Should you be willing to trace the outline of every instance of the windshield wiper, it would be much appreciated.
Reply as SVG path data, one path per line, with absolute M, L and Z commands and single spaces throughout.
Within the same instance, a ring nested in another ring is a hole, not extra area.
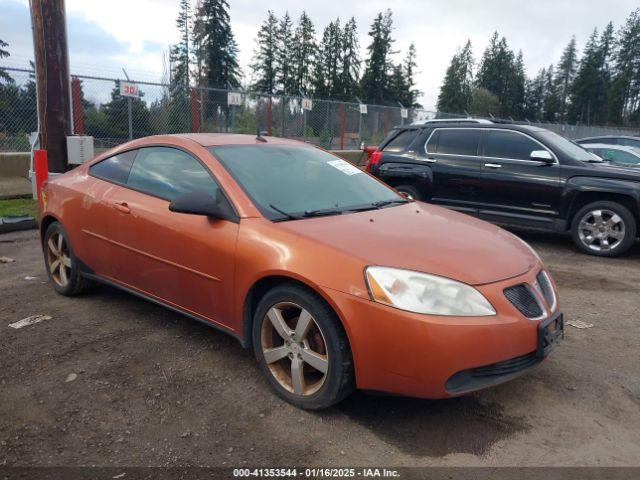
M 297 220 L 301 218 L 303 218 L 302 217 L 294 215 L 283 210 L 277 207 L 272 204 L 269 204 L 269 207 L 278 213 L 282 214 L 284 217 L 290 220 Z
M 339 215 L 343 213 L 343 210 L 339 210 L 334 208 L 329 208 L 327 209 L 308 210 L 304 212 L 303 217 L 315 217 L 322 216 Z
M 393 200 L 387 200 L 379 201 L 371 203 L 372 206 L 376 208 L 381 208 L 389 205 L 396 204 L 401 204 L 408 203 L 409 201 L 405 199 L 395 199 Z

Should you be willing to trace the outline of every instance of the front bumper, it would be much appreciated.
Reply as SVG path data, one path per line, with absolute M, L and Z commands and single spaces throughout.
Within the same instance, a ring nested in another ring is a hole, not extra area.
M 486 387 L 512 379 L 538 364 L 557 342 L 557 337 L 545 337 L 540 334 L 552 320 L 535 321 L 525 318 L 503 295 L 504 288 L 524 282 L 534 283 L 538 268 L 521 276 L 492 284 L 475 287 L 494 305 L 497 315 L 484 317 L 452 317 L 415 314 L 373 302 L 367 298 L 327 289 L 326 293 L 334 302 L 347 330 L 354 361 L 357 387 L 361 389 L 427 398 L 446 398 Z M 488 367 L 507 368 L 507 375 L 494 377 L 491 382 L 468 384 L 447 384 L 452 377 L 463 372 Z M 557 310 L 548 317 L 554 321 L 561 316 Z M 540 350 L 539 343 L 551 339 L 552 347 L 544 344 Z

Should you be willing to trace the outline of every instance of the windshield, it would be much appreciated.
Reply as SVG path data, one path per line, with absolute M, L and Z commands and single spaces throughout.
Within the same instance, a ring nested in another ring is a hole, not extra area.
M 545 131 L 536 133 L 554 150 L 559 150 L 567 156 L 574 160 L 589 162 L 598 161 L 598 157 L 592 154 L 579 145 L 570 141 L 551 131 Z
M 265 216 L 273 220 L 279 220 L 316 214 L 338 214 L 351 210 L 371 209 L 406 201 L 392 190 L 369 176 L 353 165 L 333 155 L 312 147 L 275 145 L 247 146 L 213 146 L 210 150 L 220 161 L 257 205 Z

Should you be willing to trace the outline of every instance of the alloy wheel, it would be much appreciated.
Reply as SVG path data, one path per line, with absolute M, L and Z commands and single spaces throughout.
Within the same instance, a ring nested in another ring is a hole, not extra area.
M 70 281 L 72 264 L 66 240 L 61 233 L 55 231 L 49 238 L 47 244 L 47 261 L 50 273 L 52 278 L 56 284 L 63 288 L 67 287 Z
M 610 251 L 616 249 L 624 239 L 626 230 L 624 221 L 616 212 L 606 209 L 598 209 L 586 213 L 581 219 L 578 225 L 578 232 L 580 241 L 591 250 L 598 252 Z
M 329 360 L 325 338 L 318 324 L 310 313 L 299 305 L 289 302 L 282 302 L 273 306 L 268 310 L 262 323 L 261 332 L 261 347 L 265 362 L 272 375 L 283 388 L 292 393 L 302 396 L 310 396 L 317 392 L 322 386 L 326 380 L 329 366 Z

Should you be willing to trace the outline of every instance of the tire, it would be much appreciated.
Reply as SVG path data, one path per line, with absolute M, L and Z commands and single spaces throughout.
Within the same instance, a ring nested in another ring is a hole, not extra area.
M 400 185 L 395 187 L 395 190 L 404 195 L 408 198 L 414 200 L 421 200 L 422 196 L 417 188 L 411 185 Z
M 325 409 L 339 402 L 354 390 L 354 379 L 352 359 L 347 337 L 335 313 L 320 296 L 296 284 L 288 283 L 274 288 L 263 297 L 256 310 L 253 321 L 253 342 L 254 352 L 259 365 L 275 392 L 286 401 L 302 409 L 313 410 Z M 303 317 L 309 326 L 305 332 L 299 323 Z M 299 331 L 295 332 L 295 327 L 301 327 Z M 294 382 L 294 377 L 301 380 Z
M 67 296 L 75 296 L 87 290 L 91 283 L 87 279 L 83 278 L 79 270 L 78 262 L 74 254 L 68 237 L 62 225 L 58 222 L 53 222 L 47 229 L 44 236 L 43 249 L 46 270 L 49 278 L 55 290 L 62 295 Z M 56 255 L 59 250 L 60 256 Z
M 578 248 L 585 253 L 603 257 L 613 257 L 618 256 L 628 251 L 635 241 L 637 232 L 637 223 L 635 218 L 628 208 L 618 203 L 609 201 L 592 202 L 580 209 L 572 219 L 571 228 L 572 239 Z

